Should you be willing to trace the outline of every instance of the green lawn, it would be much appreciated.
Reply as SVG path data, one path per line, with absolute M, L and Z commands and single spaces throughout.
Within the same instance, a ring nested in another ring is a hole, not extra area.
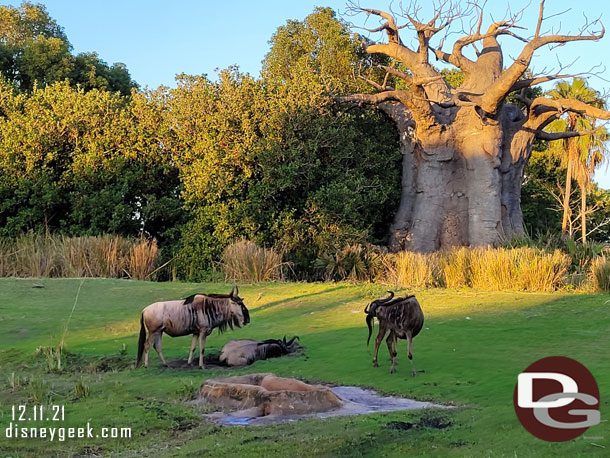
M 427 317 L 423 331 L 414 341 L 415 368 L 426 372 L 411 378 L 404 340 L 399 342 L 397 374 L 391 375 L 385 342 L 380 351 L 380 368 L 372 368 L 372 346 L 366 347 L 367 331 L 362 310 L 370 299 L 384 295 L 385 287 L 370 285 L 290 283 L 240 286 L 240 293 L 251 311 L 252 323 L 245 328 L 208 338 L 208 349 L 219 349 L 231 338 L 266 338 L 299 335 L 306 348 L 305 355 L 259 362 L 242 370 L 186 371 L 159 369 L 157 355 L 151 349 L 151 368 L 134 370 L 140 309 L 153 301 L 184 297 L 195 292 L 228 292 L 231 286 L 215 284 L 157 283 L 89 279 L 84 281 L 65 339 L 67 352 L 58 371 L 39 347 L 56 347 L 61 338 L 81 281 L 77 279 L 0 280 L 0 456 L 302 456 L 504 456 L 508 457 L 610 455 L 609 401 L 610 385 L 610 304 L 607 296 L 578 294 L 488 293 L 465 290 L 426 290 L 415 292 Z M 404 431 L 387 428 L 388 422 L 403 421 L 416 423 L 430 412 L 416 411 L 304 421 L 261 427 L 219 427 L 201 420 L 202 412 L 184 401 L 207 377 L 247 372 L 269 372 L 314 381 L 372 387 L 384 393 L 454 404 L 459 407 L 439 414 L 452 423 L 445 429 L 421 427 Z M 602 423 L 572 442 L 553 444 L 536 439 L 522 428 L 513 412 L 512 397 L 517 374 L 538 358 L 559 354 L 577 359 L 589 368 L 600 386 Z M 132 427 L 132 439 L 67 439 L 63 442 L 34 439 L 7 440 L 4 432 L 10 421 L 11 406 L 26 403 L 30 406 L 44 401 L 65 406 L 65 421 L 37 425 L 78 427 L 90 422 L 93 427 Z M 167 359 L 184 359 L 188 353 L 190 337 L 172 339 L 165 335 L 162 345 Z

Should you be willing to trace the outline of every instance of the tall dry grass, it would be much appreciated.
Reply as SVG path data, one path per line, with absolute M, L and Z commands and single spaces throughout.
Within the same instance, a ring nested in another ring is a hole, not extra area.
M 441 285 L 447 288 L 458 288 L 470 286 L 470 279 L 472 275 L 471 266 L 471 249 L 464 247 L 460 247 L 444 252 L 439 255 L 439 267 L 441 274 Z
M 156 242 L 143 239 L 129 239 L 111 235 L 78 237 L 71 237 L 47 234 L 41 235 L 30 232 L 12 240 L 0 240 L 0 277 L 92 277 L 115 278 L 127 277 L 142 280 L 147 278 L 154 270 L 159 254 Z
M 610 260 L 604 255 L 597 258 L 592 261 L 590 270 L 592 286 L 598 291 L 603 292 L 610 292 Z
M 251 241 L 241 240 L 226 247 L 222 256 L 221 268 L 225 275 L 227 281 L 245 281 L 254 282 L 273 281 L 284 280 L 282 268 L 287 265 L 282 260 L 282 254 L 272 249 L 260 247 Z
M 439 274 L 440 268 L 438 255 L 434 253 L 430 254 L 424 254 L 405 251 L 395 254 L 390 254 L 386 255 L 383 261 L 385 267 L 385 271 L 381 278 L 383 281 L 396 287 L 412 287 L 419 288 L 439 286 Z
M 570 257 L 558 250 L 551 252 L 542 251 L 534 248 L 524 247 L 515 249 L 495 248 L 479 248 L 471 250 L 471 269 L 470 286 L 477 289 L 497 290 L 552 291 L 564 286 L 571 261 Z
M 469 287 L 485 290 L 553 291 L 565 285 L 571 260 L 569 256 L 558 250 L 547 252 L 533 248 L 526 247 L 510 249 L 500 248 L 466 248 L 463 247 L 436 253 L 424 254 L 410 252 L 382 255 L 383 271 L 377 275 L 376 280 L 396 287 L 415 288 L 440 287 L 454 288 Z

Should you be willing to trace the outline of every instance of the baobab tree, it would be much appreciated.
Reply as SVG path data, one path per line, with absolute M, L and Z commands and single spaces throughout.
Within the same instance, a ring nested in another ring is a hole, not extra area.
M 557 140 L 591 133 L 591 131 L 545 132 L 545 127 L 567 111 L 595 118 L 610 119 L 610 113 L 577 100 L 541 97 L 527 98 L 527 90 L 544 82 L 574 76 L 561 74 L 561 69 L 553 74 L 533 75 L 527 73 L 535 51 L 547 45 L 562 45 L 571 41 L 598 40 L 604 36 L 604 27 L 599 20 L 585 23 L 578 34 L 570 35 L 543 33 L 544 1 L 540 1 L 537 24 L 533 36 L 524 39 L 517 34 L 523 11 L 502 20 L 493 22 L 484 29 L 483 7 L 470 2 L 471 11 L 459 11 L 458 6 L 447 0 L 436 4 L 434 17 L 429 22 L 421 22 L 413 5 L 399 15 L 352 4 L 351 11 L 380 18 L 381 25 L 370 32 L 384 31 L 388 42 L 368 44 L 366 51 L 370 54 L 378 53 L 388 57 L 392 63 L 381 67 L 386 74 L 381 82 L 363 76 L 378 92 L 371 94 L 354 94 L 335 98 L 340 104 L 374 104 L 394 121 L 399 132 L 403 157 L 401 201 L 390 230 L 389 246 L 394 251 L 405 249 L 422 252 L 429 252 L 452 246 L 489 245 L 524 233 L 520 197 L 524 171 L 535 139 Z M 476 17 L 472 29 L 454 42 L 451 52 L 443 50 L 450 26 L 468 15 Z M 501 36 L 509 36 L 524 42 L 521 52 L 508 67 L 504 68 L 503 52 L 497 38 Z M 457 88 L 452 88 L 438 69 L 430 61 L 431 55 L 464 73 L 464 82 Z M 411 49 L 401 41 L 400 32 L 405 26 L 415 31 L 418 41 L 417 49 Z M 471 45 L 477 54 L 474 59 L 467 57 L 463 51 Z M 430 41 L 443 30 L 444 37 L 435 48 Z M 520 106 L 506 102 L 511 93 L 521 102 Z M 405 21 L 400 26 L 397 17 Z

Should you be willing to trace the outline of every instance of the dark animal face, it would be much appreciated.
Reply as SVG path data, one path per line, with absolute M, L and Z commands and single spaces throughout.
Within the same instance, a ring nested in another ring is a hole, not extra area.
M 238 296 L 238 288 L 234 287 L 230 294 L 230 298 L 232 302 L 232 312 L 240 318 L 241 326 L 246 325 L 250 322 L 250 317 L 249 312 L 243 301 L 243 298 Z
M 378 306 L 385 304 L 391 301 L 394 296 L 394 292 L 388 290 L 389 296 L 388 298 L 375 300 L 365 307 L 364 311 L 366 315 L 366 322 L 369 332 L 367 341 L 367 345 L 369 344 L 372 333 L 373 327 L 373 319 L 376 315 L 376 310 Z

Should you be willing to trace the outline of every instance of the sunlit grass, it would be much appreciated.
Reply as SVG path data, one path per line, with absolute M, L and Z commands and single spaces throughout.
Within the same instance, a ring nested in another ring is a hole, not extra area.
M 231 284 L 152 283 L 131 281 L 86 279 L 66 335 L 61 369 L 50 363 L 45 352 L 36 348 L 57 348 L 81 281 L 68 279 L 0 280 L 0 362 L 4 375 L 0 380 L 0 431 L 7 426 L 9 405 L 47 398 L 66 406 L 66 426 L 77 426 L 89 420 L 96 425 L 131 426 L 136 434 L 130 441 L 76 441 L 55 444 L 41 441 L 0 441 L 0 449 L 13 456 L 62 456 L 93 450 L 99 455 L 186 456 L 206 453 L 239 456 L 343 456 L 362 452 L 375 456 L 455 456 L 593 456 L 601 450 L 582 439 L 562 444 L 547 444 L 529 435 L 516 420 L 511 401 L 517 373 L 542 356 L 561 354 L 580 360 L 595 376 L 602 391 L 610 384 L 608 363 L 610 309 L 604 295 L 508 292 L 481 292 L 471 289 L 401 289 L 396 294 L 416 293 L 427 318 L 423 329 L 414 342 L 414 367 L 425 372 L 411 378 L 404 340 L 398 343 L 398 373 L 390 375 L 386 344 L 380 349 L 379 368 L 371 367 L 373 345 L 367 347 L 363 308 L 370 300 L 387 295 L 385 285 L 337 283 L 287 283 L 239 284 L 239 290 L 251 312 L 252 324 L 235 331 L 208 336 L 207 351 L 217 351 L 231 338 L 271 338 L 299 335 L 306 351 L 300 356 L 263 361 L 241 370 L 167 370 L 160 368 L 157 355 L 151 350 L 151 368 L 133 370 L 141 308 L 157 300 L 181 298 L 196 292 L 229 292 Z M 209 377 L 248 372 L 270 372 L 311 381 L 373 387 L 381 392 L 458 405 L 449 415 L 454 425 L 444 430 L 424 429 L 402 432 L 386 429 L 389 421 L 418 421 L 422 412 L 375 414 L 362 417 L 315 420 L 258 428 L 218 428 L 203 421 L 198 410 L 184 402 L 185 395 Z M 168 360 L 185 359 L 191 339 L 163 337 L 163 351 Z M 609 447 L 606 422 L 586 434 L 606 437 L 598 444 Z M 602 396 L 602 419 L 608 415 L 609 401 Z

